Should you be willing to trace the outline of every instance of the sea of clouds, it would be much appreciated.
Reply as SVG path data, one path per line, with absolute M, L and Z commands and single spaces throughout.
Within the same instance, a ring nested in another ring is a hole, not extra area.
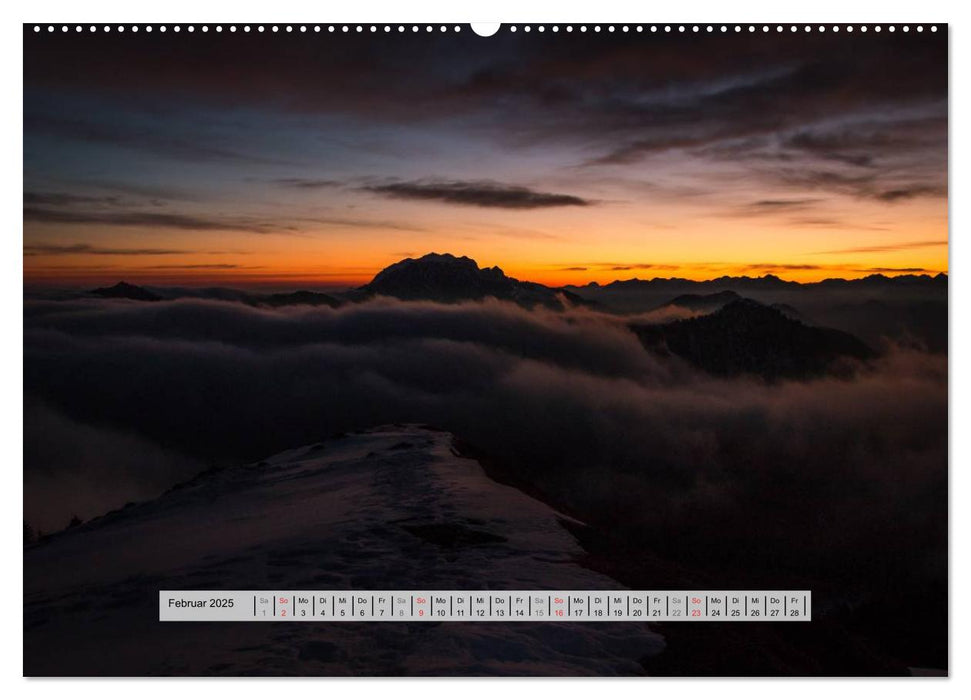
M 25 516 L 36 528 L 60 529 L 75 512 L 84 518 L 154 494 L 204 468 L 258 460 L 280 450 L 385 423 L 419 421 L 451 431 L 568 510 L 664 549 L 676 548 L 737 567 L 760 556 L 787 570 L 811 569 L 872 578 L 873 572 L 944 575 L 947 529 L 947 357 L 896 348 L 852 377 L 768 384 L 758 379 L 714 379 L 676 360 L 647 353 L 619 317 L 588 310 L 534 311 L 495 301 L 448 305 L 380 299 L 337 309 L 298 307 L 272 311 L 205 299 L 142 303 L 121 300 L 29 301 L 25 304 Z

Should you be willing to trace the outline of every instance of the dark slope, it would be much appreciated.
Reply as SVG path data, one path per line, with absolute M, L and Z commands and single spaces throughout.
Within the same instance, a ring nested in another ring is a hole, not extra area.
M 481 676 L 642 675 L 642 661 L 662 651 L 664 641 L 645 624 L 513 623 L 159 623 L 157 591 L 190 589 L 319 590 L 390 590 L 537 589 L 602 590 L 623 588 L 615 580 L 578 564 L 584 552 L 563 524 L 570 519 L 511 487 L 493 482 L 476 461 L 455 454 L 452 434 L 411 425 L 381 427 L 290 450 L 256 463 L 208 471 L 152 500 L 130 506 L 48 538 L 24 549 L 24 674 L 31 676 L 226 676 L 230 675 L 331 676 L 447 675 Z
M 941 299 L 921 300 L 891 300 L 868 298 L 859 301 L 817 305 L 809 309 L 813 319 L 828 326 L 851 332 L 868 342 L 878 345 L 887 341 L 920 348 L 936 353 L 946 353 L 948 349 L 949 326 L 947 296 Z
M 648 350 L 673 354 L 710 373 L 717 376 L 757 375 L 768 380 L 783 379 L 806 379 L 837 371 L 848 366 L 853 362 L 872 358 L 875 354 L 866 344 L 850 334 L 832 329 L 809 326 L 788 316 L 779 310 L 748 299 L 739 299 L 708 315 L 656 325 L 633 325 L 632 329 Z
M 710 294 L 682 294 L 659 306 L 657 310 L 674 307 L 678 307 L 701 313 L 711 313 L 742 297 L 734 291 L 726 290 Z

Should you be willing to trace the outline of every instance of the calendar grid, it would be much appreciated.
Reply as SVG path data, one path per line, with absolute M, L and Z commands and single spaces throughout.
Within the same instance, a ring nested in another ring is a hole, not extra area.
M 811 590 L 707 591 L 637 591 L 623 590 L 567 591 L 534 590 L 426 591 L 225 591 L 161 590 L 159 594 L 159 620 L 165 622 L 196 621 L 397 622 L 517 622 L 521 621 L 622 622 L 658 622 L 811 621 Z

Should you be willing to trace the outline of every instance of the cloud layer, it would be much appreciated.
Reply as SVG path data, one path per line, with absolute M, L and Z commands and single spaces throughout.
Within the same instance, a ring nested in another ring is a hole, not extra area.
M 941 575 L 946 540 L 947 358 L 900 350 L 854 379 L 767 386 L 753 381 L 718 381 L 649 355 L 617 319 L 586 310 L 559 314 L 493 302 L 448 306 L 380 301 L 338 309 L 255 310 L 236 304 L 186 300 L 142 305 L 121 301 L 31 302 L 25 308 L 25 384 L 27 395 L 61 418 L 129 436 L 197 463 L 251 461 L 285 448 L 318 440 L 331 434 L 391 422 L 428 422 L 461 435 L 561 504 L 607 527 L 612 523 L 657 548 L 672 546 L 734 566 L 767 555 L 782 569 L 809 566 L 855 580 L 907 569 Z M 91 467 L 66 449 L 58 469 L 75 477 Z M 74 439 L 53 428 L 46 437 L 53 445 Z M 28 453 L 26 476 L 47 467 Z
M 365 191 L 397 199 L 406 199 L 422 201 L 438 201 L 450 204 L 490 208 L 519 209 L 534 209 L 569 206 L 589 206 L 592 202 L 573 195 L 537 191 L 521 186 L 485 181 L 413 181 L 364 186 Z

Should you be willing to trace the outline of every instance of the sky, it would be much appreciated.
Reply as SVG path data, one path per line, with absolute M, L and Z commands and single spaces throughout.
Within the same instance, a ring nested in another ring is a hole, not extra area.
M 773 274 L 792 280 L 947 272 L 947 33 L 671 34 L 503 30 L 488 39 L 463 31 L 384 33 L 159 32 L 35 33 L 27 26 L 24 47 L 24 278 L 27 285 L 80 286 L 116 283 L 335 288 L 362 284 L 392 262 L 433 252 L 466 255 L 515 277 L 555 285 L 619 279 Z

